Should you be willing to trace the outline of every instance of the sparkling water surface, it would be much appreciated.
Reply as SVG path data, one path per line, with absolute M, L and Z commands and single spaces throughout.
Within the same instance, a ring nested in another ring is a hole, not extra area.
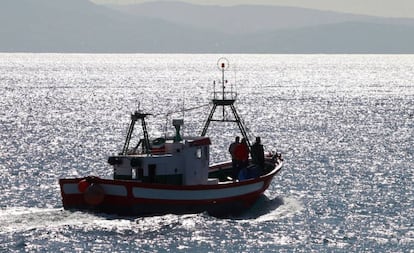
M 259 201 L 242 216 L 219 219 L 204 213 L 187 215 L 169 215 L 150 217 L 123 217 L 67 211 L 62 208 L 58 179 L 64 177 L 80 177 L 91 175 L 110 178 L 113 172 L 107 162 L 107 156 L 120 151 L 128 128 L 129 114 L 137 109 L 155 114 L 148 120 L 150 136 L 157 137 L 163 134 L 166 125 L 172 134 L 171 119 L 185 117 L 184 134 L 199 134 L 208 113 L 213 81 L 222 78 L 215 63 L 222 55 L 156 55 L 134 54 L 112 55 L 62 54 L 0 54 L 0 251 L 9 252 L 132 252 L 414 252 L 414 55 L 227 55 L 231 65 L 226 77 L 238 91 L 237 107 L 252 136 L 261 136 L 266 149 L 282 152 L 287 163 Z M 227 147 L 234 137 L 236 126 L 212 124 L 208 134 L 212 139 L 212 163 L 228 159 Z M 184 108 L 192 108 L 207 105 L 191 111 L 179 112 Z

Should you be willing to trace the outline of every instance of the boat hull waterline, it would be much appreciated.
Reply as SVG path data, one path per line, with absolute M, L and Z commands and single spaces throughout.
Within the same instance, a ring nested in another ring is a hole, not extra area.
M 233 181 L 219 182 L 212 180 L 212 184 L 194 185 L 172 185 L 145 183 L 131 180 L 122 180 L 104 179 L 96 177 L 77 178 L 69 179 L 59 179 L 64 209 L 86 210 L 111 214 L 126 215 L 134 216 L 159 215 L 171 213 L 176 214 L 207 212 L 212 215 L 217 216 L 224 216 L 234 214 L 239 214 L 251 207 L 269 186 L 273 178 L 282 169 L 282 161 L 273 164 L 274 169 L 268 173 L 262 176 L 242 181 Z M 98 201 L 88 199 L 87 194 L 80 189 L 81 182 L 86 180 L 91 185 L 99 187 Z M 210 174 L 222 169 L 231 167 L 231 163 L 225 163 L 210 167 Z

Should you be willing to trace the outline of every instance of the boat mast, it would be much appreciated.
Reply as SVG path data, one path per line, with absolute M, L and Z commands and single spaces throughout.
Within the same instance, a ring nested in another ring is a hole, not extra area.
M 236 122 L 243 137 L 245 138 L 247 143 L 250 149 L 251 145 L 247 133 L 239 115 L 234 105 L 237 97 L 237 93 L 232 91 L 234 90 L 232 88 L 230 92 L 225 92 L 225 84 L 228 82 L 225 79 L 225 72 L 229 67 L 229 61 L 225 58 L 220 58 L 217 63 L 219 68 L 222 73 L 222 78 L 221 82 L 222 86 L 222 93 L 221 99 L 218 99 L 217 93 L 215 89 L 215 81 L 214 84 L 214 89 L 212 103 L 213 101 L 213 106 L 207 119 L 205 123 L 202 131 L 201 136 L 205 136 L 207 132 L 209 126 L 212 121 L 221 122 Z M 216 110 L 218 106 L 222 106 L 222 119 L 214 119 L 213 117 Z M 225 107 L 230 107 L 232 114 L 233 112 L 234 119 L 229 119 L 225 117 Z
M 129 147 L 129 146 L 136 121 L 141 120 L 142 127 L 144 136 L 143 145 L 143 152 L 147 154 L 151 153 L 150 152 L 149 138 L 145 120 L 145 117 L 152 114 L 142 113 L 135 111 L 135 113 L 131 115 L 131 122 L 126 139 L 122 152 L 122 155 L 127 155 Z

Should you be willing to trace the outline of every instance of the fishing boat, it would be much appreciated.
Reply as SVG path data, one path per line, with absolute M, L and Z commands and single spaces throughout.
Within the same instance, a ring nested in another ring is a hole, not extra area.
M 173 119 L 172 124 L 175 128 L 174 135 L 151 138 L 147 129 L 147 119 L 153 115 L 136 110 L 132 115 L 128 132 L 121 152 L 108 158 L 109 167 L 113 168 L 113 178 L 107 179 L 94 176 L 88 176 L 80 178 L 67 178 L 59 180 L 63 205 L 64 209 L 79 210 L 133 216 L 161 215 L 170 213 L 179 214 L 206 212 L 214 216 L 237 215 L 249 209 L 270 185 L 274 177 L 281 169 L 283 165 L 283 160 L 280 154 L 274 152 L 263 154 L 264 160 L 261 164 L 255 163 L 254 159 L 249 159 L 242 168 L 235 165 L 234 161 L 230 160 L 210 165 L 210 154 L 211 138 L 206 135 L 211 122 L 233 122 L 238 125 L 241 134 L 246 141 L 247 147 L 251 154 L 252 148 L 245 126 L 236 109 L 235 104 L 237 95 L 235 91 L 226 91 L 224 86 L 227 82 L 224 76 L 229 64 L 225 58 L 218 60 L 218 66 L 222 73 L 221 88 L 217 92 L 214 84 L 214 90 L 211 102 L 212 107 L 200 135 L 196 136 L 182 136 L 181 129 L 184 124 L 184 119 Z M 141 125 L 140 137 L 136 145 L 131 145 L 132 139 L 137 123 Z M 217 108 L 223 108 L 222 118 L 217 118 L 216 112 Z M 224 115 L 225 108 L 233 113 L 229 117 Z

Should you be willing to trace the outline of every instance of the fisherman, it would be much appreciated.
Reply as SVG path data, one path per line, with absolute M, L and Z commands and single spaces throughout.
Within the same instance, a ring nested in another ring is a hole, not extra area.
M 246 139 L 244 138 L 243 137 L 241 143 L 236 146 L 235 151 L 235 157 L 237 161 L 238 165 L 237 175 L 236 178 L 238 177 L 240 171 L 246 168 L 247 168 L 248 164 L 249 150 Z
M 232 160 L 232 178 L 235 180 L 237 177 L 239 169 L 239 164 L 237 158 L 236 160 L 235 152 L 236 146 L 240 144 L 240 137 L 238 136 L 235 137 L 235 142 L 231 143 L 229 147 L 229 153 L 231 154 Z
M 264 168 L 264 149 L 262 144 L 261 143 L 261 139 L 260 137 L 256 137 L 256 140 L 254 144 L 252 145 L 251 150 L 252 160 L 253 164 L 254 164 L 260 168 L 258 169 L 262 171 Z

